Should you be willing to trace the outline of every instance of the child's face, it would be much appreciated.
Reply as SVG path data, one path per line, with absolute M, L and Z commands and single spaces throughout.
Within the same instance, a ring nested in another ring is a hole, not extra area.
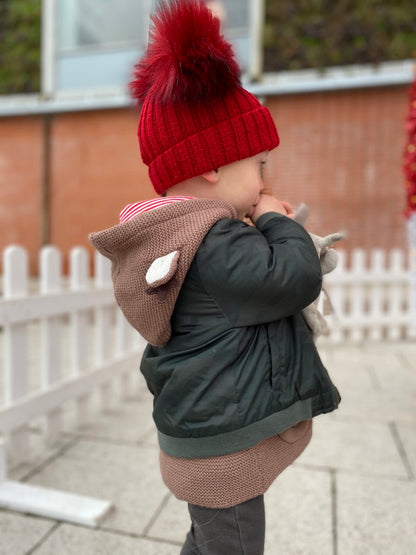
M 219 169 L 219 180 L 216 186 L 216 190 L 217 196 L 233 205 L 236 210 L 239 219 L 250 217 L 260 199 L 260 195 L 264 188 L 263 177 L 263 167 L 266 162 L 268 153 L 264 152 L 251 157 L 241 160 L 220 168 Z

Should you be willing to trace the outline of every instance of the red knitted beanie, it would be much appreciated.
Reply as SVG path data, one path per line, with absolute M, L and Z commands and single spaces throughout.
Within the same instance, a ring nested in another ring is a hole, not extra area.
M 230 44 L 220 35 L 220 23 L 201 0 L 166 0 L 161 2 L 152 18 L 148 47 L 144 56 L 136 66 L 134 80 L 131 84 L 132 95 L 140 102 L 141 110 L 138 128 L 138 136 L 143 162 L 149 166 L 149 176 L 157 193 L 161 193 L 175 184 L 231 163 L 277 147 L 279 143 L 278 133 L 269 110 L 261 105 L 257 98 L 243 88 L 240 81 L 240 71 Z

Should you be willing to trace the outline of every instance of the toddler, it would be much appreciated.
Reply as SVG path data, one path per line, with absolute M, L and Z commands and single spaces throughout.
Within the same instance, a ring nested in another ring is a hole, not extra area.
M 279 474 L 301 454 L 311 439 L 313 417 L 337 409 L 340 397 L 320 359 L 310 331 L 300 312 L 318 297 L 322 280 L 320 262 L 309 234 L 293 220 L 292 206 L 264 193 L 263 172 L 270 151 L 279 145 L 279 137 L 269 110 L 240 85 L 240 71 L 231 48 L 221 34 L 219 22 L 201 0 L 169 0 L 160 3 L 153 17 L 147 51 L 136 67 L 132 90 L 140 105 L 138 132 L 141 153 L 156 193 L 163 196 L 125 207 L 118 225 L 90 236 L 92 244 L 111 260 L 115 295 L 127 319 L 147 341 L 140 368 L 154 397 L 153 417 L 158 431 L 161 473 L 166 486 L 180 499 L 187 501 L 192 522 L 181 555 L 262 555 L 264 548 L 265 521 L 263 495 Z

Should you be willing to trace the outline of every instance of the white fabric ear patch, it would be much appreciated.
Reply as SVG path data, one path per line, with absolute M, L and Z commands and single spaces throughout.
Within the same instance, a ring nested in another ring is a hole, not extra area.
M 155 259 L 148 269 L 145 278 L 147 283 L 153 287 L 161 285 L 168 282 L 172 278 L 176 271 L 179 257 L 179 251 L 174 251 L 156 259 Z

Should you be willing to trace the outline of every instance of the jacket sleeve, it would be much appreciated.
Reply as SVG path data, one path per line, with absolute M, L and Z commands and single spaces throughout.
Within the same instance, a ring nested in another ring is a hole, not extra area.
M 232 325 L 236 327 L 255 325 L 274 321 L 288 316 L 300 311 L 316 299 L 320 292 L 322 281 L 321 269 L 318 256 L 312 241 L 307 232 L 298 224 L 291 219 L 276 213 L 267 213 L 259 218 L 255 227 L 249 226 L 243 222 L 229 219 L 222 219 L 214 225 L 200 246 L 197 257 L 197 266 L 202 284 Z

